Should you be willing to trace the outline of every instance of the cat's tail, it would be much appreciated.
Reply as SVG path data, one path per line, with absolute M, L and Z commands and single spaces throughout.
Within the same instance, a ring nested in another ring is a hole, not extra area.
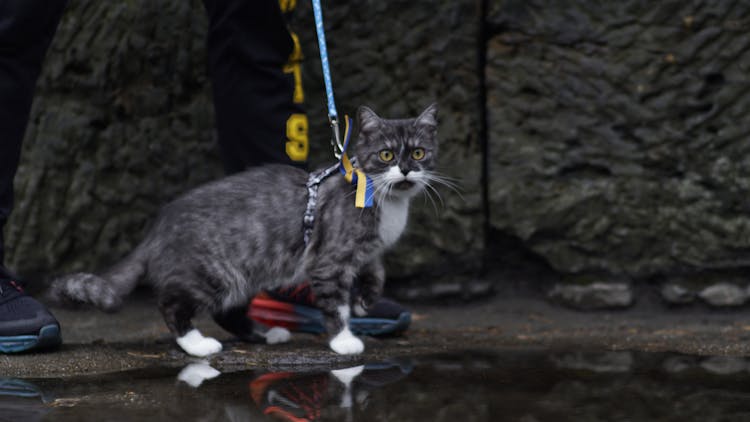
M 125 297 L 134 290 L 139 280 L 146 273 L 146 263 L 142 252 L 143 246 L 139 246 L 131 254 L 108 270 L 100 275 L 88 273 L 74 273 L 54 280 L 46 294 L 48 300 L 63 304 L 77 304 L 84 303 L 93 305 L 107 312 L 115 311 L 120 308 Z

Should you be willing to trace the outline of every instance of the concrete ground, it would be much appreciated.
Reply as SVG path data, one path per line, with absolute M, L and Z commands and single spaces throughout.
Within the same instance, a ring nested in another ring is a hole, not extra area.
M 295 335 L 290 343 L 275 345 L 246 344 L 234 340 L 204 315 L 196 324 L 202 331 L 223 341 L 224 351 L 207 359 L 212 366 L 222 371 L 259 368 L 280 369 L 364 362 L 388 357 L 468 350 L 486 351 L 516 349 L 601 351 L 605 350 L 666 351 L 702 355 L 750 356 L 750 310 L 716 311 L 701 307 L 669 308 L 647 300 L 628 310 L 580 312 L 550 304 L 535 294 L 508 291 L 484 300 L 458 305 L 423 304 L 411 305 L 413 320 L 410 330 L 402 336 L 390 338 L 366 338 L 366 351 L 360 356 L 339 356 L 328 350 L 324 337 L 301 334 Z M 144 292 L 138 292 L 119 313 L 107 314 L 91 309 L 79 310 L 51 308 L 62 324 L 64 343 L 59 349 L 50 352 L 0 356 L 0 372 L 3 376 L 39 378 L 62 377 L 156 367 L 180 367 L 195 360 L 182 353 L 172 341 L 153 300 Z

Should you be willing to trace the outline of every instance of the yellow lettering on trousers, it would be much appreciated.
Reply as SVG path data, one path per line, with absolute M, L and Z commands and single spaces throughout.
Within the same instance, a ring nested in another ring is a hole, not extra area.
M 306 114 L 295 113 L 290 116 L 286 124 L 286 133 L 287 137 L 286 148 L 286 152 L 290 159 L 294 161 L 306 161 L 308 154 L 309 145 L 308 136 L 308 122 Z

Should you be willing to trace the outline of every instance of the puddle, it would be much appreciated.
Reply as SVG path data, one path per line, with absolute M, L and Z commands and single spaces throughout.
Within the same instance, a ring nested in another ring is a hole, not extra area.
M 0 421 L 157 420 L 245 421 L 249 420 L 438 421 L 649 421 L 719 421 L 750 420 L 750 361 L 745 359 L 622 352 L 590 353 L 514 352 L 504 353 L 467 353 L 396 358 L 348 368 L 286 368 L 282 370 L 221 372 L 204 362 L 197 361 L 181 369 L 159 368 L 95 376 L 58 379 L 13 379 L 0 377 Z

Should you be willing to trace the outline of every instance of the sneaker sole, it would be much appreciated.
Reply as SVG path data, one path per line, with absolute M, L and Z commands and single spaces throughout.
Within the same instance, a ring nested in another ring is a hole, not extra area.
M 16 336 L 0 337 L 0 353 L 17 353 L 27 351 L 33 349 L 41 349 L 55 347 L 60 345 L 62 341 L 59 326 L 52 324 L 41 328 L 38 335 L 28 335 Z
M 350 329 L 353 333 L 361 335 L 376 336 L 394 335 L 405 331 L 409 326 L 411 322 L 411 313 L 407 311 L 400 313 L 397 319 L 370 318 L 364 317 L 354 317 L 350 319 Z
M 251 303 L 250 310 L 248 316 L 255 321 L 267 326 L 280 326 L 293 331 L 304 332 L 319 334 L 325 333 L 323 313 L 319 309 L 305 306 L 256 297 Z M 394 335 L 404 331 L 408 328 L 411 322 L 411 313 L 405 310 L 395 319 L 382 318 L 352 317 L 349 323 L 350 330 L 355 334 L 374 336 Z

